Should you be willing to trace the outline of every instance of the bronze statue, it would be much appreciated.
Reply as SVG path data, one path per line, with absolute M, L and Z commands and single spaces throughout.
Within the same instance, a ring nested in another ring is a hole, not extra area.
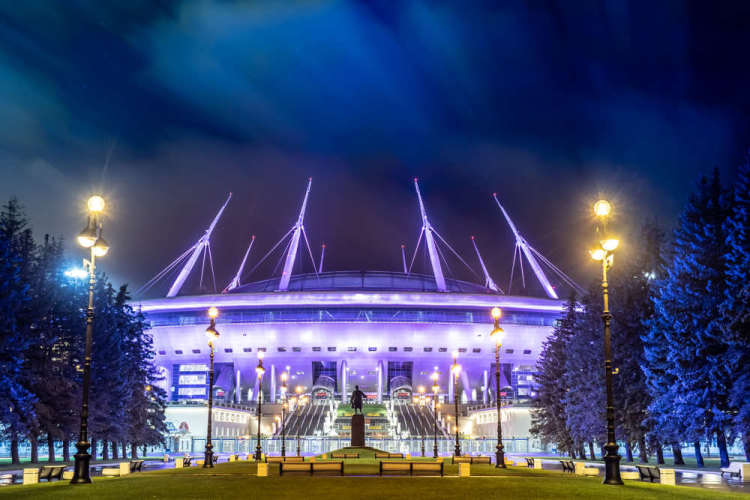
M 365 396 L 363 392 L 359 390 L 359 386 L 357 385 L 351 395 L 350 399 L 350 403 L 353 408 L 355 415 L 358 409 L 361 415 L 362 413 L 362 407 Z

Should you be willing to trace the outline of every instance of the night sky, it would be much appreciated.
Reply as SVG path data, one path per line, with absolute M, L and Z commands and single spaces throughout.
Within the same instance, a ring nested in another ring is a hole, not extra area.
M 117 281 L 139 286 L 198 239 L 230 190 L 235 195 L 212 240 L 219 289 L 231 278 L 252 233 L 258 235 L 251 265 L 293 225 L 309 175 L 314 178 L 306 225 L 317 261 L 321 242 L 327 243 L 327 270 L 400 270 L 400 243 L 413 252 L 421 221 L 411 179 L 418 175 L 433 225 L 478 270 L 469 238 L 474 233 L 497 283 L 506 288 L 514 240 L 490 196 L 495 190 L 531 244 L 585 285 L 597 270 L 585 251 L 591 239 L 590 205 L 601 195 L 611 198 L 617 210 L 616 225 L 625 237 L 623 254 L 637 242 L 631 231 L 649 217 L 670 228 L 698 176 L 718 166 L 728 183 L 750 144 L 750 28 L 750 2 L 516 1 L 498 9 L 493 2 L 314 2 L 168 2 L 28 1 L 0 5 L 0 198 L 18 197 L 26 207 L 37 235 L 49 232 L 72 241 L 83 225 L 85 198 L 100 190 L 110 202 L 104 231 L 113 248 L 100 267 Z M 454 277 L 476 280 L 454 258 L 449 260 Z M 244 281 L 269 278 L 277 258 Z M 71 258 L 83 255 L 69 243 Z M 421 256 L 415 270 L 426 270 Z M 301 270 L 311 270 L 308 257 Z

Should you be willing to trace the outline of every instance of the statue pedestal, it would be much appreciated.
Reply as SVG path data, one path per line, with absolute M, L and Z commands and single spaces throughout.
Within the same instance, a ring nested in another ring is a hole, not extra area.
M 365 447 L 365 422 L 363 414 L 356 414 L 352 416 L 351 425 L 351 447 Z

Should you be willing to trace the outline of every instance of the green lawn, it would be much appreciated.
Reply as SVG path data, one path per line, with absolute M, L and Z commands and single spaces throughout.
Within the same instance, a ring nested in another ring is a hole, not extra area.
M 600 485 L 600 479 L 571 476 L 553 471 L 537 471 L 516 467 L 498 471 L 491 466 L 472 466 L 472 478 L 457 478 L 457 466 L 446 463 L 446 478 L 428 477 L 401 478 L 310 476 L 305 474 L 285 475 L 279 478 L 277 465 L 269 465 L 270 477 L 256 477 L 256 464 L 250 462 L 221 463 L 213 469 L 191 468 L 145 472 L 114 479 L 95 478 L 94 484 L 74 487 L 62 481 L 32 486 L 16 486 L 0 488 L 0 498 L 45 500 L 50 499 L 136 499 L 140 500 L 169 498 L 186 499 L 231 499 L 236 498 L 274 500 L 278 499 L 311 500 L 397 498 L 428 499 L 459 498 L 492 499 L 502 496 L 507 499 L 568 498 L 600 500 L 604 495 L 613 499 L 666 499 L 671 498 L 700 499 L 729 499 L 738 494 L 687 487 L 673 487 L 630 481 L 621 487 Z M 346 461 L 345 473 L 354 475 L 377 474 L 377 461 L 372 458 L 372 450 L 357 450 L 369 456 L 359 459 Z

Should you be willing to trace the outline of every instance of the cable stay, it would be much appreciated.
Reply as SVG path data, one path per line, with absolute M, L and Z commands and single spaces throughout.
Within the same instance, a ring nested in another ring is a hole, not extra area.
M 221 293 L 227 293 L 233 289 L 241 285 L 241 277 L 245 267 L 247 260 L 252 248 L 255 241 L 255 235 L 251 235 L 251 240 L 242 260 L 236 274 L 230 282 Z
M 518 256 L 519 265 L 524 287 L 525 289 L 525 280 L 523 266 L 523 257 L 525 257 L 529 265 L 539 281 L 548 297 L 555 299 L 559 298 L 556 291 L 549 281 L 541 267 L 539 261 L 546 265 L 550 269 L 563 281 L 577 291 L 583 290 L 578 284 L 554 265 L 539 252 L 530 245 L 525 238 L 521 235 L 505 209 L 500 203 L 496 193 L 493 193 L 493 197 L 501 211 L 505 219 L 514 235 L 516 242 L 516 246 L 509 285 L 509 292 L 512 281 L 516 255 Z
M 176 296 L 179 292 L 193 269 L 199 258 L 203 257 L 201 273 L 201 287 L 202 285 L 206 255 L 208 254 L 209 261 L 211 261 L 210 250 L 210 238 L 214 229 L 231 199 L 232 193 L 230 192 L 226 200 L 219 210 L 208 228 L 197 242 L 160 272 L 135 292 L 138 294 L 143 293 L 151 288 L 178 266 L 184 262 L 183 266 L 169 290 L 166 296 L 171 298 Z M 211 271 L 213 275 L 213 267 L 211 263 Z M 213 278 L 215 283 L 215 274 Z
M 482 270 L 484 274 L 485 282 L 485 287 L 489 288 L 497 292 L 504 293 L 496 284 L 489 274 L 484 262 L 477 246 L 474 235 L 470 237 L 475 250 Z
M 315 261 L 308 238 L 307 234 L 303 226 L 302 231 L 302 233 L 304 237 L 304 241 L 305 241 L 309 256 L 311 260 L 312 266 L 314 273 L 319 280 L 318 271 L 315 262 Z

